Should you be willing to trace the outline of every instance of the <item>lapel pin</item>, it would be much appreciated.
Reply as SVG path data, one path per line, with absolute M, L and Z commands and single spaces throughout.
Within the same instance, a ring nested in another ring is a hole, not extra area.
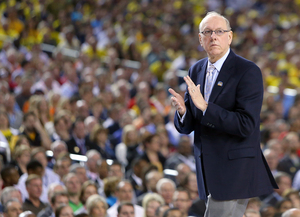
M 223 82 L 221 81 L 219 81 L 218 84 L 218 86 L 223 86 Z

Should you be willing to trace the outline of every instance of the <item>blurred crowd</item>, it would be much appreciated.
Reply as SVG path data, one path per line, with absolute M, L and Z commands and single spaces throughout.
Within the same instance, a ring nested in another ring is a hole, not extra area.
M 198 40 L 198 26 L 207 11 L 217 10 L 229 19 L 234 36 L 231 48 L 238 54 L 255 62 L 261 68 L 265 84 L 265 94 L 261 115 L 261 148 L 279 187 L 270 195 L 250 199 L 245 217 L 275 217 L 292 208 L 300 208 L 300 140 L 300 98 L 298 92 L 300 84 L 300 50 L 299 17 L 300 1 L 288 0 L 234 0 L 228 1 L 212 0 L 17 0 L 2 0 L 0 4 L 1 19 L 0 28 L 0 121 L 1 203 L 0 210 L 4 217 L 27 216 L 82 216 L 133 217 L 204 216 L 205 202 L 200 200 L 198 196 L 193 149 L 193 135 L 180 135 L 172 124 L 175 111 L 170 104 L 168 88 L 172 88 L 183 95 L 186 89 L 183 79 L 191 65 L 206 55 Z

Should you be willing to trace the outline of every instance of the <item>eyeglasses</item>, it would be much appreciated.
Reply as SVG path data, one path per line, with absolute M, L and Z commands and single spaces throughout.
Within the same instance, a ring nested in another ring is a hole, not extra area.
M 215 30 L 214 31 L 212 30 L 207 30 L 200 32 L 205 36 L 211 36 L 213 32 L 217 35 L 220 36 L 224 34 L 225 32 L 229 32 L 232 30 L 228 30 L 219 29 Z

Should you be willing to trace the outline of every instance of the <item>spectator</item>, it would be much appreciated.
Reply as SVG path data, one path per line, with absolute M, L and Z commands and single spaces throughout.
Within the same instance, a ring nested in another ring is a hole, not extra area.
M 258 197 L 254 197 L 256 198 L 250 198 L 248 203 L 247 206 L 246 210 L 248 209 L 252 210 L 257 211 L 259 212 L 261 208 L 262 204 L 262 203 Z
M 121 180 L 123 179 L 125 170 L 120 162 L 116 161 L 114 161 L 109 167 L 108 172 L 108 176 L 110 177 L 115 176 L 121 179 Z
M 86 213 L 87 213 L 86 204 L 86 202 L 90 196 L 99 194 L 97 192 L 98 190 L 96 185 L 93 181 L 89 180 L 85 182 L 84 182 L 81 188 L 80 199 L 80 200 L 83 205 L 83 207 L 79 209 L 75 212 L 75 214 Z
M 68 173 L 64 178 L 64 183 L 67 189 L 67 190 L 69 197 L 69 205 L 72 209 L 74 213 L 75 212 L 81 208 L 83 207 L 83 205 L 80 200 L 80 185 L 81 187 L 80 181 L 76 174 L 74 173 Z
M 104 198 L 98 195 L 92 195 L 87 199 L 86 204 L 87 211 L 90 217 L 105 217 L 107 216 L 107 212 L 108 206 Z
M 259 212 L 259 211 L 254 210 L 250 209 L 246 209 L 244 214 L 243 217 L 261 217 L 260 213 Z
M 11 128 L 10 125 L 8 113 L 0 111 L 0 130 L 2 134 L 3 134 L 7 141 L 9 145 L 10 150 L 13 151 L 14 149 L 15 144 L 18 138 L 18 130 Z M 7 156 L 7 157 L 10 162 L 10 156 L 11 155 Z M 9 153 L 10 155 L 10 152 Z
M 117 210 L 119 205 L 124 202 L 131 202 L 133 198 L 133 189 L 129 181 L 121 181 L 117 186 L 115 194 L 117 198 L 117 202 L 111 207 L 109 208 L 107 212 L 109 216 L 116 216 L 118 212 Z M 135 217 L 139 217 L 143 215 L 144 211 L 145 210 L 141 207 L 137 205 L 134 205 L 134 209 Z
M 4 217 L 17 217 L 23 212 L 22 205 L 18 199 L 12 199 L 10 200 L 9 200 L 6 204 L 4 208 Z
M 70 167 L 72 163 L 72 161 L 68 154 L 67 153 L 62 155 L 57 159 L 53 169 L 54 169 L 54 172 L 59 175 L 60 179 L 61 184 L 63 181 L 64 176 L 70 172 Z
M 289 174 L 293 180 L 294 177 L 296 173 L 300 168 L 300 159 L 297 154 L 297 150 L 298 150 L 300 146 L 299 140 L 299 136 L 298 134 L 294 132 L 290 132 L 284 137 L 283 141 L 287 146 L 287 150 L 285 154 L 286 154 L 279 162 L 278 167 L 278 171 L 281 171 Z
M 117 201 L 117 198 L 115 194 L 117 187 L 117 186 L 121 180 L 121 179 L 115 176 L 111 176 L 113 177 L 108 177 L 103 180 L 104 188 L 104 192 L 106 197 L 106 201 L 109 207 L 113 206 Z
M 70 140 L 70 133 L 68 131 L 68 127 L 65 119 L 57 114 L 54 119 L 54 131 L 51 136 L 52 141 L 55 141 L 60 140 L 66 142 Z
M 74 123 L 73 126 L 71 139 L 68 142 L 67 140 L 68 152 L 71 154 L 78 154 L 85 155 L 87 150 L 88 150 L 88 141 L 85 134 L 85 130 L 84 121 L 82 118 L 78 118 Z
M 10 186 L 14 186 L 18 184 L 18 181 L 20 177 L 18 172 L 17 168 L 11 165 L 7 165 L 9 166 L 5 166 L 1 171 L 1 177 L 3 181 L 3 188 Z
M 134 159 L 132 163 L 132 171 L 128 171 L 129 175 L 130 174 L 128 178 L 130 181 L 134 189 L 136 197 L 137 197 L 143 194 L 144 191 L 143 186 L 143 181 L 142 176 L 143 168 L 149 166 L 148 162 L 144 159 L 137 157 L 139 158 Z
M 21 205 L 22 203 L 23 205 L 22 197 L 20 192 L 17 188 L 13 187 L 7 187 L 5 188 L 4 188 L 1 194 L 1 205 L 0 203 L 1 213 L 3 210 L 3 205 L 5 205 L 8 201 L 12 199 L 17 199 Z
M 284 153 L 283 148 L 282 141 L 280 141 L 277 139 L 272 139 L 268 141 L 266 145 L 267 148 L 276 152 L 277 157 L 278 155 L 279 160 L 283 158 L 284 157 Z
M 16 163 L 15 163 L 18 169 L 19 176 L 21 176 L 25 173 L 27 173 L 26 165 L 29 163 L 30 159 L 30 148 L 26 145 L 20 145 L 15 148 L 14 154 L 14 158 Z
M 299 192 L 298 190 L 290 189 L 288 190 L 286 190 L 283 194 L 284 198 L 288 199 L 292 202 L 293 206 L 293 208 L 300 208 L 300 197 Z
M 166 161 L 165 166 L 166 169 L 176 169 L 176 168 L 180 163 L 184 163 L 191 168 L 192 171 L 195 171 L 195 165 L 194 158 L 192 150 L 192 144 L 190 138 L 187 136 L 182 136 L 179 141 L 178 146 L 177 152 Z
M 56 191 L 51 194 L 51 198 L 49 198 L 50 206 L 48 206 L 37 214 L 37 217 L 55 217 L 55 213 L 57 208 L 62 205 L 67 204 L 68 204 L 69 200 L 68 195 L 66 191 Z
M 46 150 L 50 149 L 51 142 L 49 137 L 41 124 L 34 113 L 33 112 L 29 112 L 24 114 L 23 119 L 24 131 L 20 133 L 24 135 L 25 135 L 29 142 L 31 147 L 32 146 L 36 147 L 43 146 Z
M 149 134 L 151 135 L 146 135 L 144 141 L 143 139 L 144 148 L 145 146 L 145 151 L 141 158 L 145 159 L 150 163 L 158 167 L 158 169 L 161 173 L 163 171 L 163 167 L 165 163 L 165 157 L 159 152 L 160 148 L 160 144 L 158 135 L 154 134 Z
M 146 193 L 150 193 L 153 192 L 157 193 L 156 185 L 159 180 L 163 178 L 163 177 L 162 173 L 161 173 L 156 170 L 152 170 L 154 171 L 151 171 L 145 175 L 145 185 L 146 189 L 144 191 L 145 193 L 138 197 L 139 204 L 142 204 L 142 202 L 141 202 Z
M 145 213 L 144 212 L 144 217 L 155 217 L 155 211 L 161 206 L 165 205 L 165 201 L 164 200 L 159 194 L 155 193 L 148 193 L 143 199 L 143 206 Z
M 39 199 L 42 193 L 43 188 L 42 187 L 42 180 L 40 176 L 33 174 L 31 176 L 30 174 L 26 180 L 26 184 L 25 182 L 27 193 L 28 191 L 28 198 L 26 198 L 22 206 L 24 211 L 26 211 L 28 210 L 32 212 L 36 215 L 43 209 L 46 208 L 46 205 Z
M 47 167 L 51 168 L 52 170 L 53 168 L 55 163 L 59 156 L 61 156 L 66 153 L 67 153 L 67 146 L 65 142 L 60 140 L 57 140 L 51 144 L 51 150 L 53 154 L 51 161 L 47 164 Z
M 26 211 L 22 212 L 19 216 L 20 217 L 36 217 L 36 215 L 30 211 Z
M 134 157 L 136 157 L 137 151 L 136 149 L 139 147 L 139 141 L 138 132 L 134 125 L 128 124 L 130 125 L 126 125 L 123 129 L 122 136 L 122 143 L 120 143 L 117 145 L 116 146 L 116 157 L 118 161 L 122 163 L 122 165 L 126 167 L 129 163 L 130 164 Z
M 77 176 L 79 180 L 81 185 L 86 181 L 88 180 L 87 175 L 86 168 L 78 163 L 71 165 L 70 170 L 70 172 L 76 174 L 76 176 Z
M 171 204 L 176 187 L 175 183 L 171 180 L 166 178 L 162 178 L 157 182 L 156 187 L 157 193 L 161 195 L 164 199 L 165 203 L 169 205 Z
M 22 123 L 23 115 L 22 111 L 16 103 L 14 94 L 10 93 L 5 95 L 5 106 L 6 112 L 7 112 L 9 117 L 9 121 L 10 127 L 12 127 L 14 129 L 19 129 Z
M 277 203 L 275 207 L 277 211 L 277 214 L 281 214 L 286 211 L 294 207 L 292 207 L 292 202 L 288 199 L 283 199 Z
M 176 170 L 178 173 L 178 174 L 175 178 L 176 182 L 178 186 L 183 185 L 184 185 L 186 181 L 186 177 L 192 172 L 190 167 L 184 163 L 181 163 L 177 165 Z
M 74 215 L 73 216 L 73 211 L 71 207 L 69 205 L 65 204 L 64 204 L 60 206 L 56 209 L 55 213 L 55 217 L 61 217 L 68 216 L 73 217 Z
M 135 212 L 134 205 L 132 203 L 128 202 L 125 202 L 123 203 L 118 206 L 117 213 L 117 217 L 126 217 L 124 216 L 132 217 L 137 216 Z
M 163 217 L 164 212 L 170 208 L 168 205 L 166 205 L 158 207 L 155 213 L 155 216 L 158 217 Z
M 291 187 L 291 178 L 289 174 L 282 172 L 278 172 L 278 173 L 275 178 L 275 180 L 279 188 L 280 189 L 274 189 L 274 192 L 268 196 L 268 197 L 263 200 L 264 203 L 267 204 L 274 206 L 280 201 L 282 200 L 282 195 L 284 191 L 290 189 Z
M 94 126 L 98 123 L 97 119 L 93 116 L 90 116 L 86 117 L 84 121 L 85 127 L 87 130 L 87 134 L 90 134 L 91 133 Z
M 29 76 L 23 76 L 21 80 L 21 89 L 19 94 L 15 98 L 18 105 L 21 110 L 25 113 L 28 111 L 28 101 L 32 94 L 31 93 L 31 88 L 33 84 L 33 78 Z M 23 121 L 24 123 L 24 118 Z
M 17 187 L 20 191 L 22 196 L 22 199 L 24 202 L 25 198 L 28 198 L 28 193 L 26 189 L 26 181 L 29 175 L 35 174 L 41 177 L 43 177 L 45 172 L 44 173 L 44 168 L 42 164 L 38 161 L 36 160 L 32 160 L 26 165 L 27 173 L 24 173 L 20 178 Z M 46 186 L 42 184 L 42 193 L 40 197 L 40 199 L 43 203 L 47 203 L 48 202 L 47 193 L 47 188 Z
M 53 172 L 53 170 L 48 167 L 47 168 L 48 163 L 46 153 L 44 148 L 40 147 L 38 148 L 36 148 L 32 149 L 31 154 L 31 158 L 36 160 L 40 162 L 42 165 L 44 169 L 44 174 L 42 178 L 43 180 L 43 184 L 46 188 L 47 189 L 50 184 L 54 183 L 58 183 L 60 179 L 58 175 L 57 174 Z
M 172 201 L 174 207 L 179 209 L 182 212 L 183 216 L 194 216 L 195 214 L 190 212 L 190 209 L 192 205 L 192 201 L 188 190 L 178 188 L 174 193 Z
M 297 217 L 300 213 L 300 209 L 294 208 L 295 209 L 290 209 L 286 211 L 282 214 L 282 217 Z
M 277 171 L 278 173 L 277 168 L 279 160 L 279 157 L 275 151 L 271 149 L 265 149 L 263 153 L 265 157 L 269 167 L 274 177 L 275 175 L 276 177 Z
M 74 95 L 78 93 L 78 85 L 77 87 L 78 82 L 78 78 L 75 70 L 73 66 L 71 65 L 69 65 L 65 67 L 65 73 L 67 80 L 61 87 L 61 96 L 69 99 Z
M 97 181 L 99 185 L 100 183 L 101 185 L 102 181 L 99 176 L 98 172 L 98 168 L 97 163 L 101 163 L 102 159 L 101 155 L 95 150 L 90 150 L 86 152 L 87 159 L 87 163 L 86 161 L 87 169 L 87 177 L 96 182 Z
M 95 149 L 96 150 L 101 154 L 102 158 L 107 159 L 113 159 L 115 158 L 115 154 L 108 139 L 108 130 L 102 126 L 98 124 L 96 124 L 93 129 L 89 137 L 92 143 L 91 145 L 91 149 Z
M 185 178 L 182 184 L 183 187 L 187 189 L 190 193 L 192 201 L 193 200 L 199 199 L 198 198 L 198 191 L 197 186 L 196 182 L 197 184 L 197 180 L 196 173 L 194 172 L 190 172 Z
M 163 216 L 164 217 L 174 217 L 172 216 L 177 217 L 183 217 L 183 215 L 179 209 L 177 208 L 169 208 L 171 209 L 166 210 Z

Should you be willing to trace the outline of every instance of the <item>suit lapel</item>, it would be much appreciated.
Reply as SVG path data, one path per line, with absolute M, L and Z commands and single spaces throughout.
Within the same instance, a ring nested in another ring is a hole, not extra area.
M 208 59 L 206 59 L 206 61 L 202 66 L 199 73 L 197 73 L 197 80 L 196 85 L 199 84 L 200 84 L 200 90 L 203 96 L 204 96 L 204 90 L 205 82 L 206 70 L 208 62 Z
M 213 87 L 209 100 L 209 102 L 214 102 L 218 96 L 225 86 L 228 80 L 231 76 L 233 72 L 234 63 L 234 59 L 235 55 L 231 50 L 221 69 Z

